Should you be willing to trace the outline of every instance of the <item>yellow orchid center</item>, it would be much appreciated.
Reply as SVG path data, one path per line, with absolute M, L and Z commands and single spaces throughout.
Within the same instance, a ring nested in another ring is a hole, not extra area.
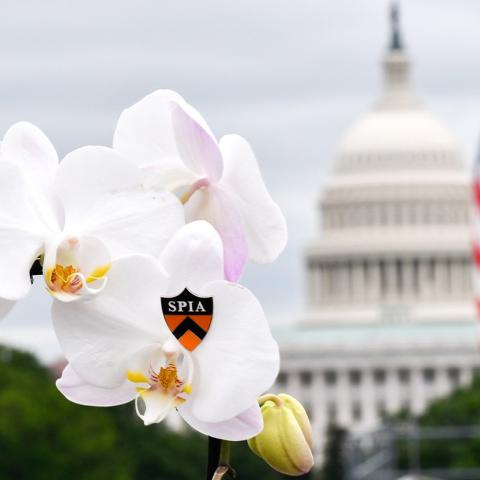
M 172 397 L 176 397 L 178 404 L 183 403 L 186 399 L 178 396 L 181 394 L 191 394 L 191 384 L 186 385 L 183 381 L 178 378 L 178 373 L 176 365 L 174 361 L 170 361 L 166 367 L 160 367 L 158 373 L 152 372 L 150 373 L 150 377 L 148 379 L 142 372 L 127 370 L 127 379 L 133 383 L 148 384 L 148 386 L 137 387 L 137 392 L 142 396 L 147 393 L 151 393 L 155 391 L 161 393 L 168 395 Z
M 157 377 L 158 384 L 166 391 L 168 391 L 173 388 L 177 388 L 177 385 L 181 384 L 181 383 L 177 376 L 177 369 L 174 364 L 170 364 L 165 368 L 161 367 L 159 373 Z
M 48 287 L 52 292 L 63 292 L 71 294 L 75 294 L 82 288 L 83 284 L 81 276 L 78 274 L 82 273 L 80 268 L 70 264 L 65 266 L 60 264 L 56 264 L 55 267 L 49 269 L 45 276 Z M 91 283 L 101 279 L 107 274 L 110 268 L 110 264 L 109 263 L 94 269 L 85 279 L 86 283 Z
M 82 282 L 80 277 L 78 276 L 79 270 L 72 265 L 64 266 L 58 264 L 47 272 L 47 282 L 50 289 L 55 292 L 59 292 L 61 291 L 72 294 L 75 293 L 82 288 Z

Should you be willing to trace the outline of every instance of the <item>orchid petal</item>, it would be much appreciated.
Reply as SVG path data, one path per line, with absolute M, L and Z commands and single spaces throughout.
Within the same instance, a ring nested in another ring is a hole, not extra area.
M 93 385 L 86 382 L 75 372 L 71 365 L 67 365 L 64 370 L 61 377 L 56 381 L 56 385 L 60 392 L 69 400 L 80 405 L 106 407 L 119 405 L 127 403 L 135 399 L 136 395 L 135 386 L 130 382 L 126 381 L 116 388 L 104 388 Z
M 209 283 L 200 293 L 203 296 L 210 296 L 214 298 L 214 314 L 211 326 L 204 340 L 192 353 L 196 368 L 192 388 L 192 393 L 188 401 L 192 403 L 192 412 L 195 417 L 204 422 L 221 422 L 232 418 L 243 412 L 253 404 L 259 396 L 267 390 L 275 380 L 279 367 L 279 359 L 278 346 L 272 336 L 264 313 L 260 304 L 250 291 L 238 285 L 222 281 Z
M 265 186 L 254 154 L 248 142 L 238 135 L 228 135 L 221 138 L 220 146 L 225 162 L 225 171 L 220 185 L 231 193 L 236 209 L 241 215 L 248 245 L 248 257 L 258 263 L 270 263 L 283 251 L 287 241 L 287 229 L 285 219 L 279 207 L 272 199 Z
M 175 92 L 168 90 L 159 90 L 150 94 L 129 108 L 123 111 L 119 119 L 113 139 L 113 148 L 126 157 L 136 162 L 138 166 L 144 168 L 146 175 L 146 185 L 173 190 L 180 186 L 189 184 L 196 179 L 194 172 L 190 171 L 182 161 L 178 153 L 171 119 L 172 109 L 176 103 L 185 104 L 183 98 Z
M 175 397 L 169 395 L 161 391 L 152 388 L 143 390 L 136 398 L 136 411 L 139 417 L 143 420 L 145 425 L 149 425 L 161 422 L 176 405 L 177 401 Z
M 189 115 L 182 107 L 177 104 L 173 107 L 172 118 L 177 148 L 179 153 L 182 158 L 185 165 L 201 177 L 207 177 L 211 182 L 216 182 L 221 178 L 223 169 L 223 159 L 217 143 L 214 137 Z
M 32 265 L 43 248 L 44 239 L 47 234 L 45 227 L 38 219 L 31 204 L 26 184 L 19 169 L 10 163 L 0 161 L 0 297 L 10 300 L 15 300 L 24 296 L 29 290 L 31 285 L 29 272 Z
M 44 188 L 51 186 L 58 164 L 58 157 L 55 149 L 50 141 L 40 129 L 32 124 L 25 122 L 20 122 L 13 125 L 6 133 L 2 143 L 2 155 L 3 159 L 12 163 L 22 169 L 23 173 L 29 177 L 33 183 Z
M 108 281 L 101 295 L 96 296 L 87 302 L 76 302 L 68 304 L 55 302 L 52 310 L 53 322 L 62 350 L 77 373 L 89 383 L 108 388 L 120 386 L 125 379 L 131 358 L 138 352 L 154 342 L 171 335 L 161 315 L 160 296 L 165 288 L 166 276 L 151 257 L 143 256 L 131 256 L 120 259 L 113 263 L 108 275 Z
M 259 405 L 256 403 L 235 417 L 221 422 L 214 423 L 201 421 L 192 413 L 191 402 L 188 401 L 178 407 L 178 411 L 185 421 L 194 429 L 203 434 L 216 438 L 231 441 L 242 441 L 254 437 L 262 431 L 263 427 L 263 419 Z
M 118 122 L 114 137 L 113 144 L 114 149 L 136 162 L 145 171 L 145 183 L 148 187 L 154 186 L 172 191 L 179 187 L 188 185 L 197 179 L 199 174 L 207 172 L 214 180 L 221 172 L 221 165 L 218 161 L 218 157 L 213 162 L 210 157 L 205 161 L 207 166 L 212 164 L 212 168 L 196 168 L 197 162 L 192 163 L 192 158 L 189 154 L 186 161 L 180 157 L 172 119 L 172 112 L 180 108 L 191 121 L 198 127 L 197 131 L 201 131 L 215 143 L 213 135 L 201 115 L 178 94 L 169 90 L 159 90 L 150 94 L 123 112 Z
M 79 232 L 98 237 L 108 245 L 113 259 L 126 255 L 136 253 L 158 255 L 174 232 L 184 224 L 184 216 L 182 206 L 175 196 L 166 192 L 144 191 L 141 185 L 141 173 L 139 169 L 112 150 L 105 147 L 84 147 L 69 154 L 61 163 L 55 182 L 56 188 L 65 205 L 66 219 L 65 230 L 73 232 Z
M 177 294 L 187 287 L 194 293 L 199 291 L 206 282 L 223 279 L 223 248 L 221 240 L 217 232 L 205 221 L 196 221 L 186 225 L 173 236 L 160 257 L 160 263 L 170 277 L 169 281 L 168 294 Z
M 212 185 L 205 189 L 201 189 L 196 191 L 185 205 L 185 214 L 187 223 L 194 220 L 205 220 L 211 224 L 217 231 L 222 239 L 224 250 L 224 267 L 225 277 L 231 281 L 235 281 L 239 279 L 244 269 L 248 254 L 247 242 L 243 230 L 243 223 L 230 194 L 222 189 Z

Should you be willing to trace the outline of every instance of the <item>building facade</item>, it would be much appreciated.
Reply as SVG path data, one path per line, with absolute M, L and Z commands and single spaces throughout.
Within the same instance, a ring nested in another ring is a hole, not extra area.
M 459 386 L 468 385 L 480 366 L 477 338 L 477 321 L 472 289 L 470 206 L 471 202 L 471 178 L 458 143 L 449 131 L 428 111 L 414 94 L 410 82 L 410 61 L 400 37 L 397 12 L 393 8 L 391 40 L 382 64 L 384 79 L 383 91 L 377 104 L 347 132 L 338 147 L 332 174 L 319 201 L 322 228 L 305 250 L 307 305 L 298 325 L 277 331 L 282 354 L 282 370 L 277 380 L 276 391 L 289 391 L 305 404 L 312 421 L 317 459 L 321 461 L 326 428 L 331 421 L 359 434 L 378 427 L 384 416 L 406 409 L 416 415 L 422 413 L 431 400 L 446 395 Z

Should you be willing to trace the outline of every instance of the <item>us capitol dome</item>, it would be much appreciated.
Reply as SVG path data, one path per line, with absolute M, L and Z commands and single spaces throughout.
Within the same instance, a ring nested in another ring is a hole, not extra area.
M 305 404 L 312 421 L 317 459 L 321 461 L 327 425 L 334 423 L 358 434 L 380 427 L 383 417 L 406 409 L 415 415 L 421 414 L 431 400 L 448 394 L 457 387 L 469 384 L 480 366 L 477 342 L 477 323 L 472 286 L 470 210 L 471 206 L 471 177 L 459 144 L 447 128 L 429 112 L 413 92 L 410 80 L 410 62 L 400 35 L 397 10 L 393 6 L 390 43 L 382 63 L 384 80 L 383 91 L 373 108 L 349 129 L 339 143 L 331 174 L 319 202 L 322 229 L 306 248 L 305 257 L 307 306 L 297 325 L 276 331 L 282 354 L 282 370 L 277 380 L 276 390 L 290 392 Z

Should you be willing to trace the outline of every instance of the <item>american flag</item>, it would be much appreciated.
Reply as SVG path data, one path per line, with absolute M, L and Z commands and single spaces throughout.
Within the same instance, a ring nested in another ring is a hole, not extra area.
M 475 302 L 477 309 L 478 318 L 480 319 L 480 149 L 479 149 L 476 160 L 474 164 L 473 179 L 473 213 L 472 211 L 473 219 L 473 290 Z

